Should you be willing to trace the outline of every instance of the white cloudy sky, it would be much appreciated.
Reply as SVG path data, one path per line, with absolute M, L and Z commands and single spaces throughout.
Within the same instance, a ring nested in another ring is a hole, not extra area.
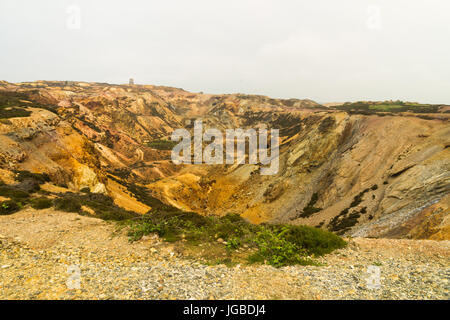
M 131 76 L 140 84 L 158 84 L 211 93 L 253 93 L 285 98 L 311 98 L 319 102 L 396 99 L 434 103 L 450 103 L 450 1 L 446 0 L 255 0 L 162 0 L 156 1 L 124 0 L 120 1 L 104 0 L 0 0 L 0 79 L 15 82 L 35 80 L 75 80 L 120 83 L 126 83 Z M 81 14 L 77 28 L 77 9 Z

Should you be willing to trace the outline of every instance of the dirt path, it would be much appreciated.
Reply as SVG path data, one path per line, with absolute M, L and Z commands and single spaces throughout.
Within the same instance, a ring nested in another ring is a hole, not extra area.
M 152 237 L 130 244 L 124 231 L 117 233 L 115 224 L 70 213 L 59 212 L 49 209 L 39 211 L 27 209 L 9 216 L 0 216 L 0 298 L 5 299 L 449 299 L 450 275 L 450 241 L 424 241 L 356 238 L 350 241 L 350 246 L 320 259 L 324 266 L 294 266 L 277 269 L 269 266 L 238 266 L 230 268 L 223 265 L 207 266 L 177 256 L 172 247 Z

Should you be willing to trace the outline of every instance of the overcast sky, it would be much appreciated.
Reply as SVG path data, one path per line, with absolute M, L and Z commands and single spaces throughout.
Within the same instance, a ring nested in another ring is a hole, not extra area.
M 73 80 L 118 83 L 127 83 L 131 76 L 136 83 L 174 86 L 197 92 L 214 93 L 251 93 L 283 98 L 308 98 L 321 102 L 398 99 L 432 103 L 450 103 L 450 1 L 446 0 L 297 0 L 293 1 L 273 0 L 167 0 L 153 1 L 125 0 L 121 1 L 103 0 L 0 0 L 0 79 L 12 82 L 39 80 Z

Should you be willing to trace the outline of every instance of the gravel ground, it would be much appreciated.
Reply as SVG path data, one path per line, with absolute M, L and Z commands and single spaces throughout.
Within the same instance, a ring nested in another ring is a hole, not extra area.
M 324 266 L 293 266 L 276 269 L 270 266 L 260 265 L 227 267 L 223 265 L 207 266 L 178 256 L 170 245 L 161 242 L 155 237 L 147 237 L 142 241 L 129 243 L 124 232 L 115 233 L 115 225 L 101 220 L 46 209 L 39 211 L 27 209 L 13 215 L 0 217 L 0 298 L 5 299 L 449 299 L 450 261 L 450 241 L 372 239 L 358 238 L 351 239 L 348 247 L 319 259 Z

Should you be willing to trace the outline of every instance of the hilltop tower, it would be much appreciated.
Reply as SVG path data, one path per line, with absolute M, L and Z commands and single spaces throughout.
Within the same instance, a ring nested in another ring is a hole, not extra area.
M 129 80 L 129 85 L 134 85 L 134 80 L 135 79 L 131 78 Z

